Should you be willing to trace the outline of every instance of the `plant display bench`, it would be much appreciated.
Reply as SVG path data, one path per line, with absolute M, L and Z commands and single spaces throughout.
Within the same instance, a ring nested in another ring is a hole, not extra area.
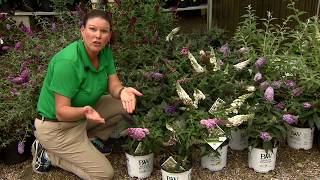
M 212 24 L 212 0 L 208 0 L 207 4 L 202 4 L 198 6 L 192 6 L 183 8 L 171 9 L 173 8 L 163 9 L 164 12 L 177 11 L 182 11 L 199 10 L 205 10 L 206 8 L 207 12 L 207 29 L 208 31 L 211 30 Z

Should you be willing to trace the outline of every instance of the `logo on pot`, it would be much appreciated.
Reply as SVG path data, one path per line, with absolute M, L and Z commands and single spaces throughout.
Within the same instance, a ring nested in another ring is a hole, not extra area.
M 178 180 L 180 178 L 176 177 L 171 177 L 167 176 L 167 180 Z
M 301 136 L 302 133 L 300 132 L 292 132 L 291 135 L 294 136 Z
M 269 153 L 265 154 L 261 154 L 261 159 L 267 159 L 271 158 L 271 154 L 267 154 Z
M 148 159 L 144 159 L 146 160 L 139 160 L 139 166 L 143 166 L 144 165 L 149 164 L 149 163 Z

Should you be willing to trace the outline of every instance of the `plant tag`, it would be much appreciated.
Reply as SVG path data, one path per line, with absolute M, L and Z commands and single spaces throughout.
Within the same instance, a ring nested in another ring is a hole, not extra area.
M 177 165 L 177 163 L 171 155 L 161 166 L 162 168 L 166 170 L 171 169 L 176 169 Z M 179 170 L 184 171 L 186 170 L 181 166 L 179 166 Z
M 134 152 L 135 154 L 139 154 L 143 153 L 142 142 L 139 142 Z
M 227 136 L 226 138 L 225 133 L 217 124 L 216 128 L 212 129 L 211 130 L 210 134 L 208 139 L 205 139 L 206 143 L 210 145 L 210 147 L 211 147 L 215 150 L 217 150 L 221 145 L 221 144 L 227 140 Z

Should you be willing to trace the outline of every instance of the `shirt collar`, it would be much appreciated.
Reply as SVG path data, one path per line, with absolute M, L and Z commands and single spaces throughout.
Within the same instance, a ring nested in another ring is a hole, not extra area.
M 108 65 L 106 61 L 106 60 L 102 54 L 103 53 L 103 49 L 99 54 L 99 69 L 97 70 L 92 64 L 90 60 L 86 50 L 85 47 L 83 40 L 79 40 L 78 43 L 78 51 L 80 54 L 80 56 L 84 65 L 84 68 L 87 69 L 88 69 L 94 72 L 99 72 L 104 69 Z

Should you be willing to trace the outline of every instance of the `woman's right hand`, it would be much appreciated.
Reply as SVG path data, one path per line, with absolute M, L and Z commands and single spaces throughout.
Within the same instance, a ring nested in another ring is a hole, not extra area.
M 84 114 L 86 119 L 97 123 L 103 123 L 103 124 L 105 123 L 105 119 L 101 117 L 97 111 L 90 106 L 85 106 L 84 109 Z

